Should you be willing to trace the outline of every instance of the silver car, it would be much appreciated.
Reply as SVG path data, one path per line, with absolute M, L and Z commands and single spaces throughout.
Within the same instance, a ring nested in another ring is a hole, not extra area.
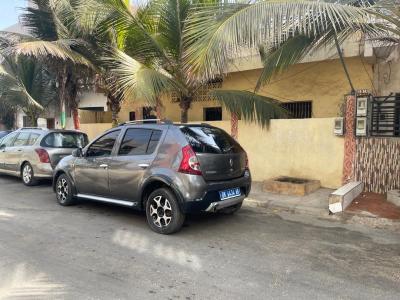
M 53 170 L 62 158 L 71 154 L 74 149 L 85 147 L 88 143 L 88 138 L 86 134 L 77 131 L 59 130 L 50 130 L 38 128 L 23 128 L 6 135 L 0 142 L 0 173 L 21 177 L 24 184 L 29 186 L 36 185 L 39 179 L 51 179 L 53 175 Z

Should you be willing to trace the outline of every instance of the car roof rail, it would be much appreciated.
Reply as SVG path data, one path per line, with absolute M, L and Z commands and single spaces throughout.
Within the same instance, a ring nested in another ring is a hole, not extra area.
M 23 128 L 19 128 L 19 130 L 33 130 L 31 129 L 40 130 L 47 130 L 45 131 L 49 130 L 47 128 L 39 127 L 21 127 Z
M 165 119 L 141 119 L 143 120 L 138 120 L 123 122 L 125 123 L 120 123 L 119 126 L 132 125 L 149 124 L 154 124 L 152 123 L 161 124 L 173 124 L 173 122 L 169 120 Z

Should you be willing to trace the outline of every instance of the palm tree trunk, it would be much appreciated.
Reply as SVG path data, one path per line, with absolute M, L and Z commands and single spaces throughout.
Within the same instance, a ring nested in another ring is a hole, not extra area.
M 160 119 L 161 121 L 162 117 L 162 106 L 163 108 L 161 100 L 157 97 L 156 102 L 156 115 L 157 119 Z
M 66 113 L 65 109 L 66 99 L 66 89 L 67 77 L 67 73 L 66 66 L 64 66 L 62 73 L 59 77 L 59 93 L 60 99 L 59 97 L 60 103 L 60 124 L 62 129 L 64 129 L 66 125 Z
M 183 123 L 187 123 L 188 121 L 188 110 L 190 109 L 191 103 L 193 99 L 191 96 L 184 96 L 182 95 L 180 99 L 181 117 L 181 122 Z
M 80 130 L 80 123 L 79 112 L 77 108 L 73 108 L 73 113 L 72 111 L 73 117 L 73 119 L 75 130 Z
M 231 113 L 231 135 L 236 141 L 238 138 L 238 115 L 235 113 Z
M 114 127 L 118 126 L 119 121 L 118 120 L 118 115 L 121 109 L 121 103 L 118 98 L 114 96 L 110 91 L 107 96 L 108 100 L 108 104 L 112 113 L 112 126 Z

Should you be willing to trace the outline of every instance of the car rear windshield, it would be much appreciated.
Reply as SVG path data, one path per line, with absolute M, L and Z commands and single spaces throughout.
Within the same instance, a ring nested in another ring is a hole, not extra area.
M 237 153 L 242 151 L 242 149 L 238 143 L 230 136 L 224 131 L 218 128 L 213 127 L 201 126 L 181 126 L 180 129 L 193 149 L 197 153 L 209 153 L 218 154 Z
M 88 139 L 86 134 L 81 133 L 67 132 L 53 132 L 55 133 L 51 133 L 44 138 L 41 144 L 42 147 L 59 148 L 81 148 L 85 147 L 88 143 Z

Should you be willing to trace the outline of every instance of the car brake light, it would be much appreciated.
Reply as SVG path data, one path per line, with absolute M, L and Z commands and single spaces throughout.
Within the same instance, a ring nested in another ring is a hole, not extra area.
M 183 146 L 182 151 L 183 157 L 178 171 L 182 173 L 190 174 L 195 175 L 202 175 L 200 164 L 197 157 L 195 153 L 190 145 L 188 145 L 184 147 Z
M 245 168 L 248 169 L 249 169 L 249 161 L 247 153 L 245 153 Z
M 44 149 L 38 148 L 40 149 L 35 149 L 35 150 L 39 157 L 40 162 L 43 163 L 50 163 L 50 158 L 48 152 Z

